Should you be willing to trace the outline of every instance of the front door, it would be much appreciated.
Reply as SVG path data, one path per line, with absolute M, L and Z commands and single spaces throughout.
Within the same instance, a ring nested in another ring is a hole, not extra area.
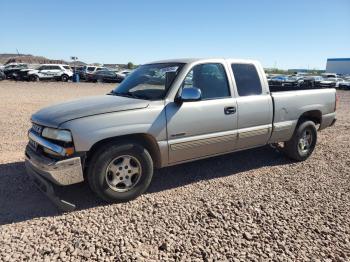
M 232 96 L 224 66 L 219 63 L 209 63 L 194 66 L 187 76 L 183 83 L 181 88 L 195 87 L 201 90 L 202 94 L 202 100 L 193 102 L 184 102 L 181 104 L 174 102 L 169 103 L 166 107 L 167 127 L 169 150 L 169 162 L 174 163 L 203 157 L 233 151 L 236 146 L 237 138 L 237 125 L 236 100 Z

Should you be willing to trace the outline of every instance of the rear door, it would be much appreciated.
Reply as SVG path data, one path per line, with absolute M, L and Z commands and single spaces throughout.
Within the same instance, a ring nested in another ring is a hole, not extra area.
M 58 78 L 62 75 L 63 71 L 61 67 L 59 66 L 54 65 L 50 67 L 50 78 Z
M 259 71 L 260 67 L 254 62 L 239 62 L 231 61 L 230 66 L 232 70 L 237 92 L 238 131 L 238 136 L 237 149 L 241 149 L 264 145 L 268 142 L 272 129 L 273 110 L 272 99 L 262 72 Z
M 207 63 L 196 65 L 189 71 L 180 88 L 196 87 L 202 91 L 202 100 L 193 102 L 185 102 L 181 104 L 174 102 L 170 102 L 166 107 L 167 128 L 169 148 L 169 162 L 174 163 L 199 158 L 231 151 L 235 149 L 237 138 L 237 115 L 235 111 L 236 105 L 236 100 L 233 96 L 229 83 L 224 64 L 218 63 Z M 234 111 L 226 110 L 233 107 Z

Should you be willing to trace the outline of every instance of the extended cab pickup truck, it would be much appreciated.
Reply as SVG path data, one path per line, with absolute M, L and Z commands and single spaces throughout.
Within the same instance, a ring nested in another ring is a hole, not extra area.
M 59 198 L 55 192 L 57 186 L 63 186 L 87 181 L 94 192 L 101 198 L 110 202 L 131 200 L 145 192 L 151 181 L 154 169 L 250 148 L 279 143 L 287 156 L 297 161 L 303 161 L 311 155 L 316 145 L 317 131 L 333 125 L 336 118 L 336 89 L 322 89 L 276 92 L 271 93 L 262 67 L 257 61 L 226 59 L 182 59 L 156 62 L 140 66 L 109 94 L 95 97 L 85 98 L 47 107 L 32 115 L 32 128 L 28 131 L 29 143 L 26 149 L 26 168 L 36 184 L 63 210 L 74 210 L 74 205 Z

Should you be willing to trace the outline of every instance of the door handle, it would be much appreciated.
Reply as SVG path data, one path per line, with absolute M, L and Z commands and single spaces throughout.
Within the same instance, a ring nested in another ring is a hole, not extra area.
M 236 107 L 232 106 L 228 106 L 230 107 L 225 107 L 224 109 L 224 113 L 227 115 L 231 114 L 235 114 L 236 112 Z

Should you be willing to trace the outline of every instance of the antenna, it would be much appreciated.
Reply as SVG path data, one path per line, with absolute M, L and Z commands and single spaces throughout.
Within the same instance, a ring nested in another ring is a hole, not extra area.
M 16 47 L 16 50 L 19 57 L 20 55 L 18 49 Z

